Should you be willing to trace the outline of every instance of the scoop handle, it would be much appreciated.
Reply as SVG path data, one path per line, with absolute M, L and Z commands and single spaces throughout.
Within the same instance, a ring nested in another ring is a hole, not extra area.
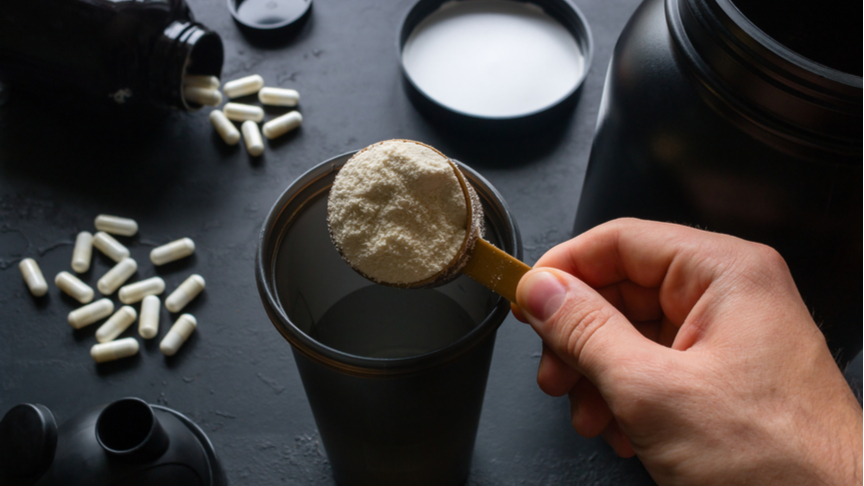
M 461 273 L 469 277 L 512 302 L 516 303 L 516 288 L 522 276 L 531 269 L 531 267 L 496 247 L 482 238 L 478 238 L 469 259 Z

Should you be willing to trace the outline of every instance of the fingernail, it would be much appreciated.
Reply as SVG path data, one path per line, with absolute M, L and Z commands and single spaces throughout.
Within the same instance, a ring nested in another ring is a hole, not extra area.
M 544 322 L 558 311 L 566 297 L 566 288 L 552 272 L 543 271 L 530 274 L 523 284 L 520 300 L 526 305 L 522 308 L 536 318 Z

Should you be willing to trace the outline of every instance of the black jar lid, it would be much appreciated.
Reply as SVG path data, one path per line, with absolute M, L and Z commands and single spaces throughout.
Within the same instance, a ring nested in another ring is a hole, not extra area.
M 460 0 L 419 0 L 406 14 L 400 30 L 397 44 L 407 95 L 420 111 L 435 118 L 482 130 L 518 125 L 529 126 L 548 117 L 550 113 L 569 112 L 590 67 L 593 54 L 593 41 L 587 22 L 577 7 L 569 0 Z M 556 65 L 552 56 L 539 66 L 551 72 L 560 71 L 562 77 L 551 82 L 541 68 L 514 84 L 512 77 L 526 74 L 519 65 L 531 66 L 536 57 L 547 56 L 550 43 L 556 51 L 558 61 L 574 66 L 569 70 Z M 484 46 L 499 46 L 502 39 L 516 49 L 492 54 L 504 54 L 499 58 L 486 57 Z M 504 95 L 509 89 L 508 83 L 528 87 L 512 95 L 526 98 L 520 105 Z M 452 71 L 441 77 L 437 85 L 430 84 L 430 72 L 441 73 L 452 65 Z M 508 30 L 512 25 L 494 25 L 494 18 L 506 18 L 505 22 L 514 22 L 524 27 Z M 488 76 L 483 71 L 487 65 L 490 71 L 499 68 L 502 76 Z M 462 57 L 463 71 L 453 64 L 456 57 Z M 424 40 L 422 36 L 432 35 L 439 39 Z M 468 85 L 469 89 L 459 93 L 462 84 Z M 475 102 L 480 97 L 487 98 L 483 103 Z M 458 34 L 451 37 L 448 29 Z
M 248 33 L 260 36 L 267 36 L 280 35 L 291 31 L 306 18 L 311 10 L 312 0 L 227 0 L 229 10 L 233 18 L 241 28 Z

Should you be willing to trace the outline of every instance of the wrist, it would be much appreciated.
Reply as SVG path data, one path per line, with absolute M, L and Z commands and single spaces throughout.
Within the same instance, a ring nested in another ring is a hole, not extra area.
M 809 453 L 807 458 L 814 482 L 811 484 L 818 484 L 844 486 L 849 485 L 861 486 L 863 477 L 862 468 L 862 410 L 857 401 L 850 395 L 848 400 L 841 400 L 842 406 L 833 407 L 823 411 L 824 420 L 818 421 L 810 427 L 813 433 L 809 447 L 804 444 Z

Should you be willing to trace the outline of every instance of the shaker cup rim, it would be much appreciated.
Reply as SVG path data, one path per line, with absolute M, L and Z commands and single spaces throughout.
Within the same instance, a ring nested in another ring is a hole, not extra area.
M 445 364 L 481 343 L 490 333 L 494 333 L 510 311 L 510 302 L 499 296 L 492 311 L 472 330 L 448 346 L 428 353 L 402 358 L 376 358 L 359 356 L 336 350 L 313 339 L 293 323 L 282 306 L 275 285 L 276 256 L 286 229 L 292 220 L 305 207 L 305 202 L 314 198 L 330 188 L 330 184 L 314 189 L 316 183 L 338 171 L 356 151 L 351 151 L 324 161 L 307 171 L 287 187 L 272 206 L 259 233 L 255 263 L 256 282 L 262 302 L 270 320 L 285 339 L 303 355 L 315 362 L 340 372 L 359 376 L 378 377 L 401 376 Z M 459 166 L 466 178 L 474 187 L 481 199 L 488 204 L 486 211 L 503 223 L 493 230 L 499 233 L 503 249 L 517 258 L 522 258 L 522 247 L 520 233 L 512 214 L 498 191 L 484 178 L 472 169 L 459 161 L 450 159 Z M 314 190 L 312 198 L 303 192 Z M 298 201 L 299 196 L 306 197 L 305 201 Z

